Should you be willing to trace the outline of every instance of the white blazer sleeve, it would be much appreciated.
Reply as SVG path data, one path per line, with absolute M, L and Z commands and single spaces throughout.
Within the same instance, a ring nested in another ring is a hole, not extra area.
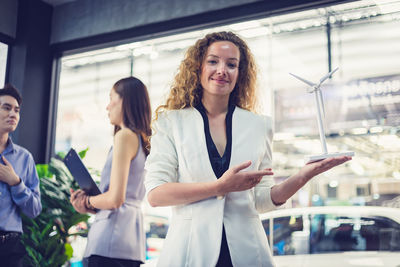
M 270 192 L 273 185 L 274 185 L 274 181 L 272 176 L 264 176 L 261 181 L 254 189 L 254 193 L 255 205 L 256 209 L 259 213 L 263 213 L 274 209 L 277 207 L 272 201 Z M 260 165 L 259 169 L 272 168 L 272 142 L 273 134 L 272 125 L 272 121 L 270 117 L 264 117 L 265 124 L 266 130 L 265 128 L 266 135 L 265 140 L 266 144 L 265 145 L 265 153 Z
M 166 113 L 160 114 L 156 122 L 154 122 L 153 131 L 153 135 L 151 138 L 151 151 L 147 158 L 145 165 L 146 172 L 145 181 L 145 185 L 147 193 L 153 189 L 165 183 L 173 182 L 177 182 L 177 176 L 178 162 L 174 139 L 173 140 L 171 122 Z

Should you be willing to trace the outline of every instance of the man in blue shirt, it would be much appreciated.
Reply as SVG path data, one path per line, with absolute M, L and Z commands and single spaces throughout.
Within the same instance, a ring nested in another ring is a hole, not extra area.
M 8 134 L 15 130 L 19 122 L 20 116 L 20 106 L 23 99 L 17 90 L 11 85 L 7 85 L 2 89 L 0 89 L 0 266 L 22 266 L 22 259 L 25 254 L 25 250 L 21 242 L 22 227 L 21 212 L 31 218 L 38 216 L 42 208 L 40 198 L 39 185 L 39 181 L 32 155 L 24 148 L 13 143 Z

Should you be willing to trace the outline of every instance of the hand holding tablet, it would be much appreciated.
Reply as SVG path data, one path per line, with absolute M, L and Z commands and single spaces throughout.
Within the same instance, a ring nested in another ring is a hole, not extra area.
M 92 196 L 96 195 L 101 194 L 101 192 L 96 184 L 92 178 L 89 172 L 83 163 L 81 159 L 74 149 L 71 148 L 65 157 L 64 162 L 70 172 L 79 185 L 81 189 L 85 191 L 88 195 Z

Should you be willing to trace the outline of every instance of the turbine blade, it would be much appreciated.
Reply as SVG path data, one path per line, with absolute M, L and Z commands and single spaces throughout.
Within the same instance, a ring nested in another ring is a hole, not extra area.
M 318 84 L 321 84 L 335 72 L 340 68 L 336 67 L 335 69 L 330 72 L 320 79 L 320 83 Z
M 309 81 L 294 74 L 290 73 L 289 74 L 301 81 L 309 85 L 310 86 L 315 87 L 313 86 L 317 85 Z

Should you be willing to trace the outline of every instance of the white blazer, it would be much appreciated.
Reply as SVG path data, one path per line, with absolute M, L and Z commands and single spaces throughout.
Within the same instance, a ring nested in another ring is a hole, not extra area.
M 190 267 L 210 267 L 215 266 L 219 257 L 223 224 L 225 227 L 226 235 L 233 266 L 274 266 L 267 239 L 258 214 L 275 208 L 270 195 L 270 190 L 273 184 L 273 177 L 265 176 L 255 188 L 245 191 L 228 193 L 223 199 L 211 198 L 185 205 L 173 206 L 171 222 L 164 246 L 158 261 L 158 266 L 175 267 L 185 266 Z M 213 181 L 217 179 L 212 168 L 207 150 L 203 120 L 201 114 L 195 108 L 187 108 L 182 110 L 167 111 L 160 115 L 154 126 L 154 134 L 151 139 L 151 151 L 145 166 L 146 172 L 145 184 L 147 192 L 165 183 L 173 182 L 188 183 Z M 271 119 L 236 107 L 232 119 L 232 147 L 230 167 L 251 159 L 252 165 L 246 170 L 256 170 L 271 167 L 271 148 L 272 130 Z

